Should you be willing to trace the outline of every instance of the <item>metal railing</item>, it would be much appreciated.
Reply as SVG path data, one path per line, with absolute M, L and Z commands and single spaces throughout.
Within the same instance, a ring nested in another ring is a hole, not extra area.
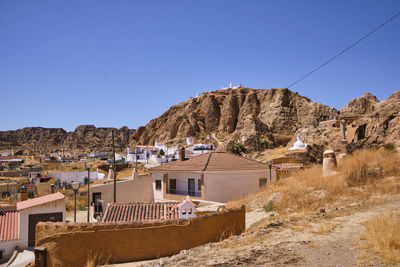
M 180 195 L 185 196 L 189 195 L 190 196 L 197 197 L 201 197 L 201 192 L 197 191 L 186 191 L 171 189 L 167 189 L 167 194 Z

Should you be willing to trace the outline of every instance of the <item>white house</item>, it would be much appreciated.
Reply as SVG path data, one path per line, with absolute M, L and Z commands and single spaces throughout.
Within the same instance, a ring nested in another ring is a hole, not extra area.
M 126 161 L 129 162 L 145 162 L 149 160 L 153 154 L 157 154 L 159 153 L 159 149 L 155 146 L 137 145 L 131 151 L 130 147 L 127 147 L 127 156 Z
M 251 193 L 256 192 L 259 187 L 270 183 L 276 180 L 276 168 L 269 164 L 262 163 L 236 155 L 230 153 L 220 152 L 210 152 L 184 160 L 186 155 L 180 155 L 180 160 L 155 167 L 150 169 L 152 176 L 153 189 L 155 201 L 170 200 L 178 200 L 187 195 L 191 196 L 194 199 L 199 199 L 224 203 L 234 199 L 237 199 Z
M 14 154 L 12 150 L 10 151 L 0 151 L 0 157 L 10 157 L 14 155 Z
M 65 196 L 59 192 L 57 193 L 19 202 L 15 205 L 3 206 L 0 207 L 0 256 L 3 256 L 0 260 L 9 258 L 14 251 L 15 247 L 24 248 L 35 245 L 35 236 L 36 224 L 41 221 L 64 221 L 66 217 L 65 211 L 66 207 Z
M 116 184 L 117 196 L 116 198 L 117 202 L 153 202 L 152 182 L 151 178 L 147 175 L 138 175 L 133 172 L 132 177 L 128 177 L 123 179 L 118 180 Z M 114 182 L 105 182 L 102 184 L 98 184 L 90 186 L 90 202 L 94 205 L 96 213 L 102 213 L 105 211 L 107 203 L 113 202 L 114 196 Z

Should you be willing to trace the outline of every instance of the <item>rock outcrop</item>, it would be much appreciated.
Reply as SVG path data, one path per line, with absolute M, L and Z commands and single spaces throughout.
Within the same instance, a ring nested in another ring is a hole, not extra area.
M 293 135 L 300 127 L 317 126 L 319 121 L 337 113 L 335 109 L 312 101 L 287 89 L 272 89 L 268 90 L 243 88 L 207 92 L 196 98 L 192 98 L 187 101 L 173 106 L 161 116 L 151 121 L 145 126 L 139 128 L 131 138 L 131 144 L 154 144 L 155 140 L 172 144 L 184 144 L 186 137 L 191 136 L 198 142 L 213 142 L 217 145 L 222 144 L 219 148 L 226 150 L 228 144 L 240 142 L 245 144 L 251 150 L 257 150 L 262 147 L 263 142 L 275 143 L 280 135 Z
M 340 114 L 346 116 L 352 116 L 363 115 L 375 111 L 375 105 L 380 102 L 379 101 L 376 96 L 373 95 L 369 93 L 367 93 L 362 96 L 351 100 L 345 107 L 340 110 Z
M 400 145 L 400 92 L 396 91 L 387 99 L 375 104 L 373 110 L 361 116 L 361 117 L 357 123 L 358 127 L 356 133 L 357 136 L 356 141 L 358 147 L 381 145 L 385 143 L 392 143 Z

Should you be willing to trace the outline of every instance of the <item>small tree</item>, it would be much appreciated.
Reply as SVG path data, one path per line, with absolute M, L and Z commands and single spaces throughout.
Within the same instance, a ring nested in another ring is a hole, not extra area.
M 395 144 L 391 143 L 387 143 L 383 145 L 384 149 L 388 151 L 395 151 L 396 147 Z
M 88 183 L 88 177 L 84 177 L 84 184 L 87 185 Z
M 236 143 L 232 145 L 232 153 L 237 154 L 241 154 L 242 152 L 246 152 L 246 150 L 243 144 L 239 143 Z
M 11 169 L 13 169 L 17 168 L 19 164 L 17 163 L 19 162 L 13 161 L 12 161 L 8 163 L 8 167 Z
M 165 153 L 162 148 L 161 150 L 160 148 L 159 155 L 164 156 L 165 154 Z

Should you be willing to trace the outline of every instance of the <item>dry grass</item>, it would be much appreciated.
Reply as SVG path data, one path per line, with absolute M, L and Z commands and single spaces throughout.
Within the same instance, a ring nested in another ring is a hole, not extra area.
M 273 201 L 272 209 L 280 214 L 286 214 L 315 212 L 322 207 L 336 207 L 345 205 L 362 200 L 367 200 L 374 196 L 381 194 L 387 194 L 400 193 L 400 159 L 398 154 L 382 151 L 373 151 L 367 150 L 357 152 L 339 162 L 339 172 L 335 175 L 323 177 L 321 166 L 314 166 L 296 174 L 294 176 L 282 179 L 259 190 L 259 191 L 244 198 L 228 203 L 227 207 L 239 206 L 244 204 L 248 210 L 256 209 L 264 207 L 269 201 Z M 382 175 L 370 174 L 378 167 Z M 370 175 L 366 178 L 362 177 L 365 174 Z M 388 178 L 385 176 L 393 176 Z
M 385 177 L 392 176 L 400 176 L 400 159 L 397 153 L 392 152 L 384 150 L 361 150 L 355 152 L 352 156 L 347 158 L 341 162 L 340 166 L 340 170 L 344 177 L 348 185 L 353 186 L 361 185 L 374 180 Z
M 86 267 L 93 267 L 103 265 L 107 266 L 109 262 L 110 264 L 112 257 L 110 250 L 106 253 L 99 253 L 91 252 L 86 263 Z
M 363 237 L 366 241 L 367 247 L 376 253 L 389 260 L 395 262 L 400 263 L 400 212 L 391 212 L 391 213 L 380 215 L 371 220 L 366 223 L 366 229 Z

